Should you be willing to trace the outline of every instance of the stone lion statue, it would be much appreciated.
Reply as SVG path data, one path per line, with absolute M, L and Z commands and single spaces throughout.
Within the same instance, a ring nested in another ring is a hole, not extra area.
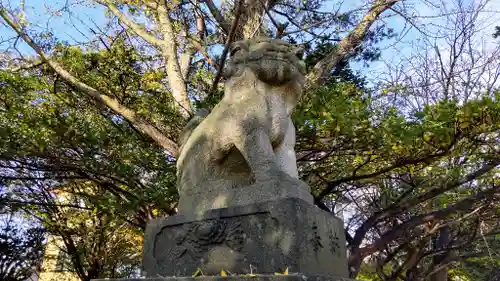
M 189 208 L 193 205 L 205 204 L 207 209 L 228 206 L 247 195 L 235 194 L 236 190 L 244 188 L 253 189 L 254 193 L 282 186 L 299 186 L 307 195 L 309 191 L 307 185 L 298 180 L 298 176 L 294 149 L 295 141 L 295 128 L 291 119 L 291 113 L 301 96 L 305 72 L 305 63 L 300 59 L 301 49 L 284 41 L 265 38 L 260 38 L 234 42 L 231 47 L 231 55 L 225 75 L 228 79 L 225 83 L 224 96 L 211 112 L 203 111 L 189 122 L 181 135 L 181 146 L 177 164 L 178 187 L 180 198 L 179 208 Z M 224 203 L 212 203 L 222 197 L 226 196 Z M 250 197 L 258 195 L 248 193 Z

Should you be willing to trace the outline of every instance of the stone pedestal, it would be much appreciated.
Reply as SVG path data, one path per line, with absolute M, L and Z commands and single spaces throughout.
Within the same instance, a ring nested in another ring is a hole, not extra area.
M 245 276 L 229 276 L 225 277 L 217 276 L 184 277 L 154 277 L 143 279 L 122 279 L 122 281 L 354 281 L 354 280 L 341 277 L 327 276 L 316 275 L 314 276 L 309 276 L 302 274 L 292 274 L 290 275 L 267 275 Z M 92 280 L 95 281 L 106 281 L 104 280 Z
M 342 221 L 330 213 L 326 212 L 299 198 L 287 198 L 277 200 L 212 210 L 199 215 L 195 213 L 186 213 L 166 218 L 154 220 L 148 224 L 145 239 L 143 268 L 147 277 L 170 276 L 191 276 L 199 267 L 205 275 L 217 275 L 222 270 L 237 274 L 272 274 L 283 271 L 288 267 L 290 272 L 299 272 L 305 276 L 333 276 L 326 280 L 341 280 L 336 277 L 348 277 L 345 241 Z M 154 280 L 172 280 L 170 279 L 150 279 Z
M 188 188 L 179 191 L 180 196 L 178 209 L 180 213 L 193 214 L 201 215 L 210 210 L 224 208 L 229 208 L 239 206 L 251 205 L 262 202 L 280 200 L 287 198 L 297 198 L 309 203 L 312 207 L 313 203 L 313 198 L 310 192 L 310 187 L 305 183 L 301 181 L 284 174 L 276 176 L 277 180 L 273 182 L 267 182 L 241 187 L 230 186 L 223 184 L 211 183 L 210 186 L 194 188 Z

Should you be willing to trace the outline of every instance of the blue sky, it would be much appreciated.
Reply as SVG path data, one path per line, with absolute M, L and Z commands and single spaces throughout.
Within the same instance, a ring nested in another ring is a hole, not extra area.
M 102 26 L 106 23 L 107 19 L 105 18 L 104 9 L 99 5 L 95 5 L 91 7 L 86 7 L 73 0 L 25 0 L 25 10 L 28 20 L 33 23 L 37 31 L 44 31 L 49 30 L 53 32 L 58 39 L 68 41 L 72 43 L 80 41 L 87 41 L 86 37 L 92 37 L 92 34 L 86 26 L 95 27 L 95 25 Z M 0 26 L 0 41 L 13 37 L 14 33 L 8 28 L 4 26 Z M 0 0 L 2 4 L 7 7 L 19 7 L 20 0 Z M 33 51 L 25 44 L 19 44 L 19 48 L 21 52 L 26 53 L 33 54 Z M 54 12 L 64 8 L 66 3 L 71 8 L 66 11 L 61 12 L 61 16 L 55 16 Z M 4 49 L 6 44 L 0 44 L 0 49 Z M 75 26 L 83 32 L 76 31 Z
M 27 17 L 29 21 L 34 23 L 37 31 L 46 30 L 52 31 L 58 39 L 73 43 L 86 40 L 93 37 L 88 27 L 104 26 L 107 21 L 103 7 L 97 4 L 89 5 L 90 1 L 68 0 L 24 0 Z M 423 36 L 420 32 L 406 24 L 406 20 L 399 16 L 387 17 L 387 12 L 380 19 L 399 34 L 405 33 L 403 39 L 397 38 L 383 42 L 379 45 L 382 50 L 382 61 L 372 63 L 367 67 L 354 63 L 353 68 L 360 71 L 371 79 L 376 79 L 379 74 L 387 70 L 387 62 L 395 63 L 419 51 L 412 43 Z M 405 0 L 404 4 L 408 8 L 407 12 L 427 17 L 416 20 L 417 24 L 429 31 L 436 31 L 438 25 L 443 19 L 431 17 L 439 11 L 419 0 Z M 495 25 L 500 25 L 499 18 L 500 13 L 494 11 L 500 11 L 500 1 L 492 0 L 488 9 L 492 13 L 483 15 L 492 23 L 484 29 L 484 33 L 493 41 L 491 37 Z M 343 1 L 341 12 L 363 7 L 365 0 Z M 0 26 L 0 48 L 3 50 L 7 44 L 1 42 L 14 35 L 7 27 Z M 324 10 L 336 10 L 340 1 L 336 0 L 329 0 L 325 2 Z M 0 0 L 5 7 L 19 7 L 20 0 Z M 33 51 L 21 42 L 18 47 L 22 53 L 32 55 Z M 61 9 L 66 5 L 70 7 L 67 11 L 63 11 L 60 16 L 55 16 L 50 13 Z M 485 0 L 465 0 L 466 3 L 483 1 Z M 454 0 L 443 0 L 448 3 Z M 85 6 L 78 2 L 84 2 Z
M 90 7 L 85 7 L 76 0 L 25 0 L 25 10 L 28 20 L 33 23 L 37 31 L 44 31 L 49 30 L 54 33 L 58 39 L 67 41 L 71 43 L 88 40 L 88 38 L 92 38 L 92 34 L 87 27 L 104 26 L 107 21 L 102 6 L 98 5 L 94 5 Z M 346 11 L 359 8 L 363 1 L 358 0 L 348 1 L 342 5 L 342 11 Z M 12 31 L 4 26 L 0 26 L 0 42 L 15 35 Z M 18 48 L 23 54 L 34 55 L 34 52 L 25 44 L 19 41 Z M 20 0 L 0 0 L 3 5 L 9 7 L 19 7 Z M 339 1 L 333 1 L 327 0 L 325 5 L 324 10 L 336 10 Z M 66 5 L 71 8 L 62 12 L 60 17 L 53 15 L 53 12 L 61 9 Z M 10 43 L 0 43 L 0 49 L 4 49 Z M 222 48 L 215 48 L 215 52 L 220 52 Z M 365 70 L 363 66 L 359 66 L 359 70 Z M 79 28 L 81 32 L 75 31 Z M 88 3 L 91 1 L 83 1 Z M 395 21 L 391 19 L 388 21 Z

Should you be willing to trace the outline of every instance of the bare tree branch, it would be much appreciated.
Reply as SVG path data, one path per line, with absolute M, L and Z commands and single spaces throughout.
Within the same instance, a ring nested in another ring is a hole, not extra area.
M 42 60 L 36 60 L 32 62 L 28 64 L 26 64 L 20 65 L 13 68 L 8 69 L 13 72 L 17 72 L 22 70 L 26 70 L 38 67 L 43 64 L 46 63 Z
M 362 249 L 362 250 L 366 256 L 375 250 L 390 242 L 403 233 L 408 230 L 428 222 L 442 219 L 453 213 L 465 212 L 474 208 L 474 206 L 485 204 L 482 200 L 491 196 L 499 190 L 500 186 L 496 186 L 487 190 L 479 192 L 450 206 L 433 212 L 412 217 L 409 221 L 407 221 L 398 227 L 386 233 L 372 245 Z
M 209 8 L 210 12 L 225 34 L 229 35 L 231 28 L 229 24 L 223 16 L 212 0 L 206 0 L 204 1 L 208 8 Z
M 213 66 L 214 68 L 218 69 L 218 63 L 211 57 L 206 49 L 198 40 L 191 38 L 189 38 L 189 41 L 192 46 L 199 52 L 202 54 L 209 64 Z
M 340 62 L 354 54 L 357 48 L 361 45 L 369 30 L 369 29 L 381 14 L 401 0 L 377 0 L 365 15 L 361 21 L 345 38 L 341 40 L 337 47 L 315 65 L 306 77 L 305 91 L 308 92 L 319 86 L 326 81 L 330 71 Z
M 149 43 L 156 46 L 162 46 L 163 40 L 157 38 L 149 33 L 148 31 L 132 20 L 126 15 L 121 12 L 114 4 L 107 0 L 95 0 L 97 2 L 111 10 L 112 13 L 121 21 L 135 33 Z
M 215 78 L 211 88 L 209 94 L 213 94 L 217 89 L 218 84 L 221 78 L 225 60 L 229 51 L 230 46 L 233 40 L 238 24 L 241 13 L 242 14 L 244 7 L 243 2 L 246 0 L 239 0 L 238 5 L 235 10 L 236 10 L 234 19 L 224 47 L 224 49 L 221 56 L 221 60 L 219 64 Z

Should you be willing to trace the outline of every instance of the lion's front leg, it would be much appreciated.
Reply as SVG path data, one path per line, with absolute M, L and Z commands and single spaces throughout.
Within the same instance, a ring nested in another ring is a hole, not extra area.
M 280 170 L 277 164 L 269 136 L 261 130 L 253 130 L 240 136 L 235 142 L 236 147 L 244 157 L 255 177 L 256 182 L 276 181 L 280 176 Z
M 298 179 L 298 173 L 297 169 L 296 156 L 294 148 L 295 144 L 295 128 L 291 118 L 288 118 L 286 132 L 283 140 L 279 146 L 275 151 L 275 155 L 278 167 L 283 171 L 293 178 Z

